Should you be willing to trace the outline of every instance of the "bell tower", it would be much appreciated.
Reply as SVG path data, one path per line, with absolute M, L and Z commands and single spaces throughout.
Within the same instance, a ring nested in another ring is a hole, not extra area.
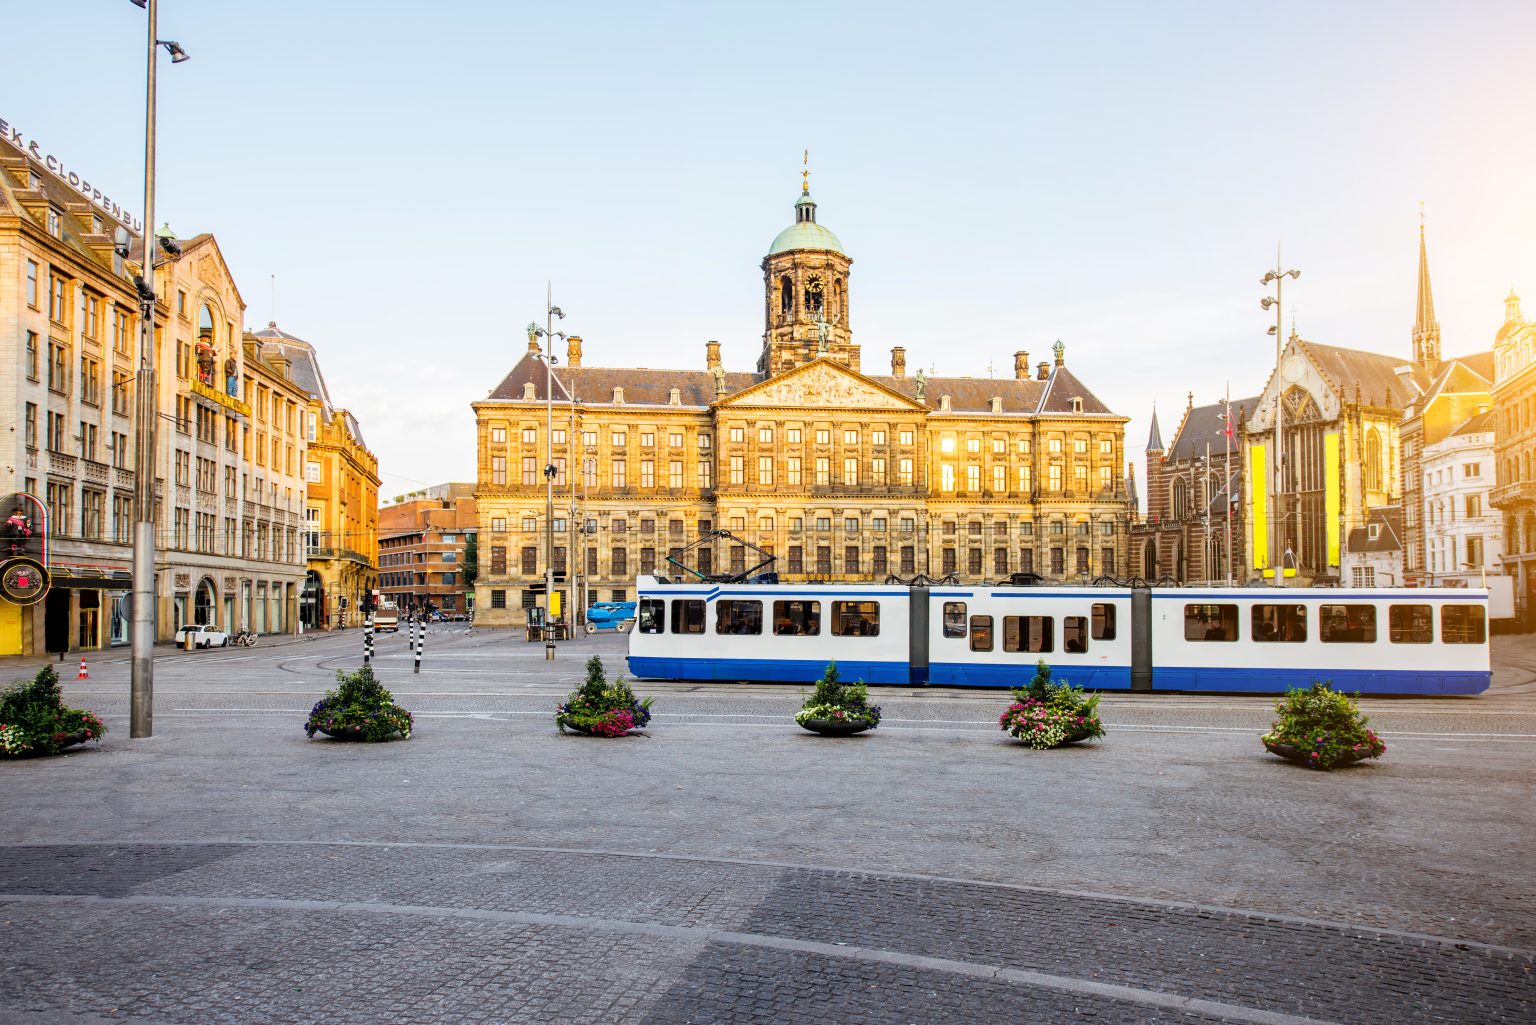
M 844 253 L 836 235 L 816 222 L 817 205 L 809 193 L 808 174 L 805 170 L 801 193 L 795 205 L 795 221 L 777 236 L 762 263 L 765 291 L 765 341 L 757 368 L 760 376 L 773 376 L 826 355 L 858 371 L 860 350 L 851 341 L 848 294 L 850 259 Z

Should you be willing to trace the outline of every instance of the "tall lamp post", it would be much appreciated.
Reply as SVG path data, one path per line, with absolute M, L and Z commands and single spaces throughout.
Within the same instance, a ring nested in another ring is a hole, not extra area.
M 546 660 L 555 660 L 555 647 L 552 618 L 550 611 L 554 594 L 554 553 L 553 490 L 556 473 L 553 450 L 552 388 L 553 382 L 552 367 L 557 361 L 552 351 L 555 338 L 566 339 L 565 333 L 553 331 L 553 319 L 564 319 L 564 312 L 552 303 L 552 287 L 547 287 L 546 316 L 546 327 L 542 329 L 532 322 L 528 328 L 530 338 L 544 337 L 548 348 L 542 355 L 546 368 L 546 464 L 544 471 L 546 482 L 546 533 L 545 556 L 546 570 L 545 590 L 546 596 L 544 634 Z
M 147 11 L 147 68 L 143 258 L 142 275 L 135 280 L 141 309 L 140 362 L 136 377 L 135 519 L 132 554 L 132 595 L 130 617 L 131 672 L 130 689 L 130 738 L 149 738 L 153 732 L 153 654 L 156 594 L 155 579 L 155 462 L 157 402 L 154 357 L 155 258 L 158 246 L 154 231 L 156 107 L 156 69 L 158 49 L 164 45 L 174 64 L 187 60 L 189 56 L 177 42 L 157 38 L 157 0 L 131 0 Z
M 1284 587 L 1285 553 L 1288 547 L 1285 542 L 1283 512 L 1281 508 L 1284 479 L 1282 432 L 1284 385 L 1281 368 L 1283 341 L 1283 325 L 1282 287 L 1285 278 L 1299 279 L 1300 270 L 1282 270 L 1278 246 L 1276 269 L 1266 272 L 1261 281 L 1262 285 L 1274 284 L 1276 296 L 1261 298 L 1261 307 L 1268 311 L 1272 306 L 1276 312 L 1276 324 L 1268 330 L 1276 338 L 1275 375 L 1276 393 L 1275 416 L 1275 451 L 1274 482 L 1275 509 L 1271 512 L 1274 540 L 1271 550 L 1272 564 L 1274 555 L 1279 552 L 1280 564 L 1274 570 L 1274 587 Z

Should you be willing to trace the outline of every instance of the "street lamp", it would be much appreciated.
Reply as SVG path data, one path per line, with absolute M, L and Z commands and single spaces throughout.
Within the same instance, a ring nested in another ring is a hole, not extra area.
M 546 366 L 546 464 L 544 471 L 546 482 L 546 571 L 545 592 L 546 596 L 544 633 L 545 641 L 545 659 L 551 661 L 556 657 L 551 610 L 554 593 L 554 562 L 553 490 L 556 471 L 554 462 L 552 428 L 552 366 L 558 361 L 551 351 L 540 354 Z M 552 289 L 547 289 L 546 327 L 541 329 L 534 322 L 527 325 L 530 339 L 545 337 L 548 350 L 552 350 L 555 338 L 566 339 L 565 333 L 553 331 L 553 319 L 564 319 L 564 312 L 552 303 Z
M 157 407 L 154 350 L 155 265 L 158 248 L 154 234 L 156 98 L 156 61 L 159 48 L 164 45 L 175 64 L 190 58 L 179 43 L 157 38 L 157 0 L 132 0 L 148 11 L 143 262 L 142 274 L 135 282 L 141 309 L 140 363 L 136 377 L 135 519 L 132 554 L 132 594 L 130 616 L 131 673 L 130 686 L 130 737 L 135 739 L 153 736 L 153 654 L 156 592 L 155 579 L 155 435 Z
M 1282 298 L 1283 281 L 1287 277 L 1299 279 L 1300 270 L 1281 270 L 1278 245 L 1276 269 L 1266 272 L 1261 281 L 1262 286 L 1274 283 L 1276 296 L 1261 299 L 1261 307 L 1268 311 L 1272 306 L 1276 312 L 1276 324 L 1268 330 L 1276 338 L 1275 375 L 1276 391 L 1275 414 L 1275 451 L 1274 482 L 1275 510 L 1270 514 L 1274 525 L 1274 537 L 1271 553 L 1280 553 L 1287 547 L 1284 543 L 1282 513 L 1283 466 L 1282 429 L 1284 386 L 1281 370 L 1281 361 L 1283 341 L 1282 322 L 1283 313 Z M 1275 587 L 1284 587 L 1284 557 L 1282 553 L 1279 567 L 1275 569 Z

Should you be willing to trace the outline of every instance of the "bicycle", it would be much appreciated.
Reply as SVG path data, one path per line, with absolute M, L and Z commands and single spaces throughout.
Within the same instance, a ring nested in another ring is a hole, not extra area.
M 235 635 L 232 639 L 233 643 L 239 646 L 254 646 L 257 640 L 257 634 L 247 630 L 242 630 Z

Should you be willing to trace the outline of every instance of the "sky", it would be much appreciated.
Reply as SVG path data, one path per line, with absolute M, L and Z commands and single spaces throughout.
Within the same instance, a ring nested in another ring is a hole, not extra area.
M 354 412 L 380 465 L 382 498 L 475 474 L 474 401 L 485 397 L 526 349 L 525 324 L 542 319 L 547 281 L 589 365 L 703 368 L 705 341 L 720 340 L 727 370 L 753 369 L 763 333 L 761 258 L 792 219 L 806 149 L 819 217 L 851 255 L 850 320 L 866 371 L 887 374 L 892 346 L 937 375 L 1009 376 L 1017 349 L 1040 361 L 1060 338 L 1069 367 L 1128 423 L 1126 450 L 1140 480 L 1153 403 L 1168 439 L 1192 391 L 1198 404 L 1259 393 L 1276 356 L 1259 280 L 1277 258 L 1303 274 L 1284 291 L 1285 320 L 1313 342 L 1410 355 L 1422 206 L 1444 355 L 1489 349 L 1512 286 L 1536 317 L 1536 66 L 1536 5 L 1528 2 L 1058 3 L 524 3 L 481 0 L 159 0 L 159 38 L 179 41 L 192 60 L 159 64 L 156 218 L 181 236 L 213 232 L 246 302 L 246 328 L 279 327 L 316 345 L 334 402 Z M 9 39 L 0 117 L 143 215 L 145 12 L 128 0 L 0 0 Z

